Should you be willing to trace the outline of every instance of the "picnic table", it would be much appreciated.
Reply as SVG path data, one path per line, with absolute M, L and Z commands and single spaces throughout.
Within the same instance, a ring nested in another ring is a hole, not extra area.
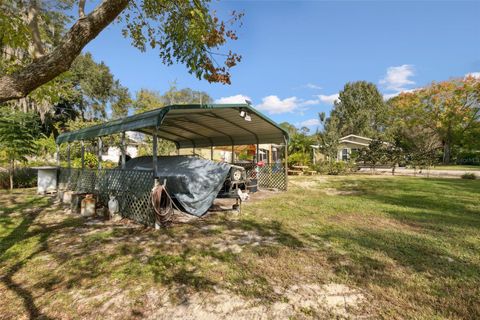
M 291 167 L 293 168 L 288 170 L 288 174 L 295 175 L 300 175 L 309 174 L 311 175 L 316 174 L 316 171 L 309 170 L 309 166 L 304 166 L 296 165 L 298 166 L 293 166 Z

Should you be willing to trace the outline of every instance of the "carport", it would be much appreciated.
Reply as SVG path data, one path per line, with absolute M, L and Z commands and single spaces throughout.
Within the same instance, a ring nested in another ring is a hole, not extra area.
M 61 144 L 67 143 L 67 168 L 61 168 L 59 180 L 61 188 L 76 191 L 94 189 L 108 197 L 114 188 L 125 197 L 129 197 L 129 189 L 137 193 L 135 198 L 143 197 L 138 190 L 147 191 L 151 189 L 156 173 L 158 138 L 172 141 L 178 149 L 191 148 L 211 148 L 213 155 L 213 148 L 217 146 L 232 146 L 232 153 L 234 146 L 255 144 L 258 158 L 258 144 L 275 144 L 284 146 L 284 163 L 265 164 L 262 168 L 256 168 L 255 164 L 242 164 L 248 172 L 256 169 L 262 178 L 259 182 L 259 187 L 274 188 L 286 191 L 287 185 L 287 174 L 286 167 L 288 155 L 287 149 L 288 139 L 288 133 L 272 120 L 247 104 L 193 104 L 191 105 L 171 105 L 75 131 L 62 133 L 56 140 L 58 151 Z M 125 135 L 126 131 L 138 132 L 152 136 L 153 144 L 153 172 L 149 174 L 142 172 L 127 172 L 125 165 L 126 154 Z M 113 134 L 121 134 L 121 169 L 102 169 L 101 162 L 102 137 Z M 97 139 L 99 168 L 95 170 L 85 169 L 84 158 L 85 149 L 84 141 Z M 81 145 L 82 169 L 72 169 L 70 165 L 70 142 L 79 141 Z M 114 181 L 128 181 L 127 185 L 109 186 L 107 182 L 101 183 L 101 176 L 119 175 L 123 177 Z M 126 202 L 134 216 L 134 211 L 141 211 L 142 204 Z M 60 166 L 60 157 L 57 151 L 57 165 Z

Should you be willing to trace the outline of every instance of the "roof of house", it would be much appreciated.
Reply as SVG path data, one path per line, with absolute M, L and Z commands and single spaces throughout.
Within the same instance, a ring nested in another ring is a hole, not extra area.
M 159 138 L 173 141 L 179 148 L 255 144 L 271 143 L 282 144 L 288 140 L 288 133 L 272 120 L 247 104 L 211 104 L 205 105 L 195 104 L 187 105 L 171 105 L 120 119 L 113 120 L 105 123 L 71 132 L 63 133 L 57 137 L 56 142 L 58 144 L 79 140 L 90 139 L 127 131 L 136 131 L 151 135 L 156 131 Z M 240 117 L 240 111 L 246 111 L 250 116 L 252 121 L 246 121 L 244 117 Z

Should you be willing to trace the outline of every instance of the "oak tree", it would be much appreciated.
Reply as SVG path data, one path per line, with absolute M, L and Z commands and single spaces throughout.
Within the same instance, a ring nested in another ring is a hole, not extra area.
M 132 45 L 142 51 L 150 47 L 158 50 L 159 56 L 165 64 L 170 65 L 176 62 L 184 64 L 189 72 L 210 82 L 230 83 L 230 68 L 236 65 L 241 59 L 239 55 L 230 51 L 225 54 L 218 51 L 229 40 L 237 40 L 237 35 L 230 27 L 241 19 L 242 13 L 233 12 L 231 18 L 226 22 L 219 19 L 211 9 L 209 0 L 104 0 L 89 13 L 85 12 L 85 1 L 64 0 L 49 2 L 38 0 L 5 0 L 0 3 L 0 48 L 2 52 L 2 62 L 0 66 L 0 102 L 21 98 L 43 85 L 48 83 L 69 69 L 75 59 L 86 45 L 116 19 L 122 23 L 124 36 L 130 38 Z M 68 12 L 72 11 L 74 7 L 78 7 L 78 17 L 73 21 L 69 21 Z M 221 57 L 224 62 L 216 63 Z

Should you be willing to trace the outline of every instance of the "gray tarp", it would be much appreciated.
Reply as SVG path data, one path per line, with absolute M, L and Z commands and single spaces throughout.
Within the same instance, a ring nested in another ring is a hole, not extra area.
M 158 157 L 157 174 L 162 184 L 165 178 L 167 191 L 187 213 L 197 216 L 205 214 L 212 204 L 221 188 L 229 172 L 231 165 L 227 163 L 220 163 L 195 157 L 183 156 Z M 133 158 L 126 163 L 126 169 L 135 170 L 153 170 L 153 161 L 151 156 Z

